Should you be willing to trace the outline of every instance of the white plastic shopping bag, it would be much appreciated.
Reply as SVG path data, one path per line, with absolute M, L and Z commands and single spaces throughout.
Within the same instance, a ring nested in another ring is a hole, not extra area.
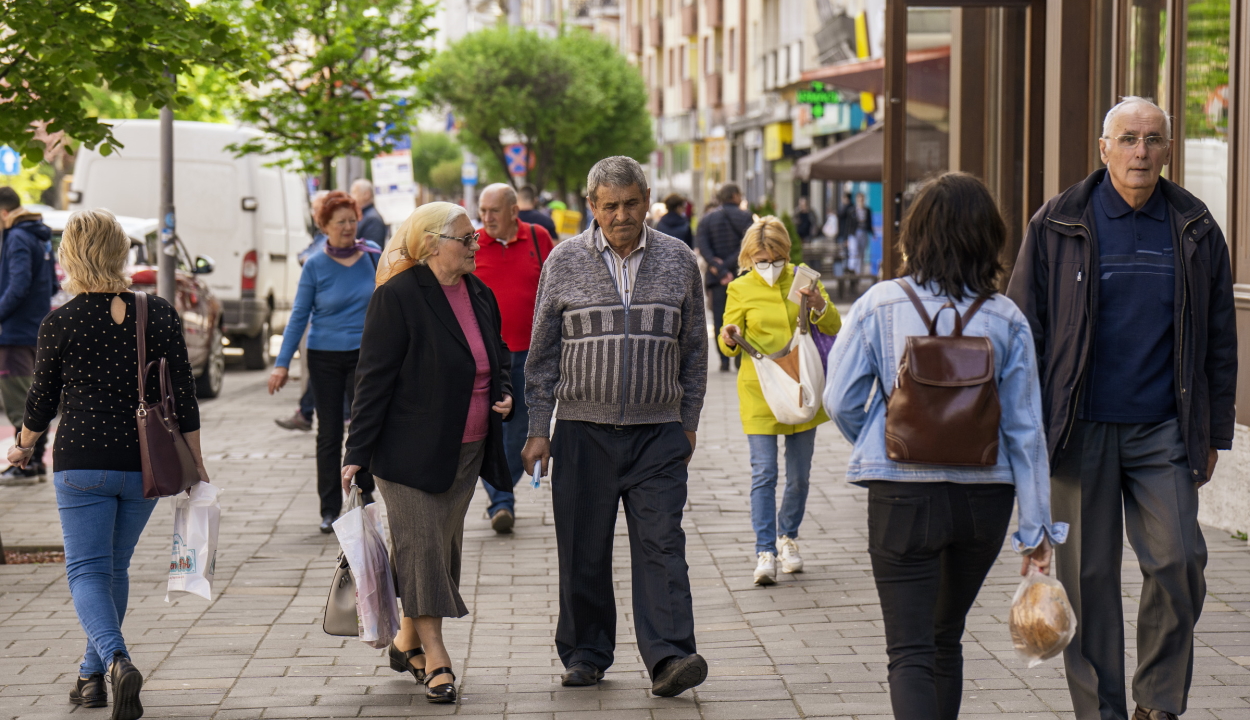
M 398 632 L 400 624 L 396 593 L 388 556 L 380 509 L 376 503 L 361 507 L 359 488 L 353 485 L 348 500 L 348 510 L 333 523 L 334 530 L 352 573 L 356 587 L 356 601 L 360 640 L 370 646 L 378 649 L 387 647 Z
M 212 601 L 212 583 L 214 575 L 220 516 L 219 487 L 207 482 L 198 482 L 186 493 L 180 493 L 173 497 L 174 519 L 173 540 L 166 599 L 168 603 L 171 592 L 188 592 Z

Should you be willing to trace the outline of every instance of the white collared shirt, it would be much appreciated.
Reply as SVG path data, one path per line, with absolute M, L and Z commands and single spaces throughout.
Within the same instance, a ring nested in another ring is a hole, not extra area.
M 624 306 L 628 309 L 631 303 L 631 295 L 636 284 L 637 274 L 645 252 L 647 239 L 647 234 L 645 228 L 642 232 L 638 246 L 625 258 L 620 257 L 607 242 L 603 235 L 601 228 L 596 227 L 594 237 L 596 247 L 601 254 L 616 285 Z

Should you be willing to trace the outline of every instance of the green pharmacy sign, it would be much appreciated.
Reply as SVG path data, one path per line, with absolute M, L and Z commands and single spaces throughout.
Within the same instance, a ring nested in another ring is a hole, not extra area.
M 843 102 L 843 98 L 840 92 L 831 88 L 820 82 L 813 82 L 809 90 L 800 90 L 797 94 L 797 103 L 811 105 L 811 113 L 813 118 L 821 118 L 824 114 L 824 105 L 829 104 L 837 104 Z

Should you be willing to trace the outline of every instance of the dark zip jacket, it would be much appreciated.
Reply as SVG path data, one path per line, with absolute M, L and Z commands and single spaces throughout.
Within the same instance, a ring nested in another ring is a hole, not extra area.
M 1067 443 L 1076 414 L 1094 335 L 1099 287 L 1099 255 L 1091 196 L 1107 172 L 1103 168 L 1044 204 L 1031 219 L 1006 292 L 1030 321 L 1039 360 L 1044 418 L 1052 466 Z M 1201 201 L 1174 183 L 1160 177 L 1159 183 L 1169 210 L 1177 266 L 1174 309 L 1175 387 L 1178 416 L 1193 479 L 1206 479 L 1209 448 L 1231 449 L 1234 432 L 1237 346 L 1229 249 L 1220 228 Z
M 39 214 L 23 211 L 3 234 L 3 241 L 0 245 L 0 345 L 36 346 L 40 324 L 51 308 L 51 299 L 57 286 L 51 241 L 52 233 Z

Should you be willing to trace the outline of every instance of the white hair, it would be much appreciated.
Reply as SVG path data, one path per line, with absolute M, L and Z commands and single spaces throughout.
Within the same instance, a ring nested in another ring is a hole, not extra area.
M 350 189 L 350 194 L 354 196 L 359 195 L 363 198 L 370 200 L 374 197 L 374 188 L 372 182 L 364 178 L 360 178 L 352 182 Z
M 479 199 L 492 192 L 501 192 L 506 205 L 510 206 L 517 204 L 517 193 L 511 186 L 505 183 L 493 183 L 482 189 Z
M 1172 140 L 1172 119 L 1163 109 L 1150 99 L 1138 96 L 1125 96 L 1108 111 L 1104 119 L 1102 129 L 1102 137 L 1110 138 L 1111 124 L 1115 116 L 1121 111 L 1136 106 L 1145 105 L 1159 112 L 1165 120 L 1166 130 L 1166 136 L 1167 140 Z

